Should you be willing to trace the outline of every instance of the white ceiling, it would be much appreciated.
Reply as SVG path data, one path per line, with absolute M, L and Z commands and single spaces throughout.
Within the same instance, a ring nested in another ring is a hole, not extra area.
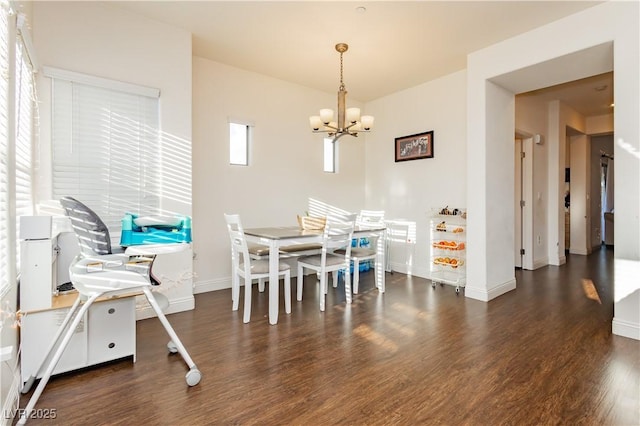
M 193 55 L 327 92 L 337 91 L 339 83 L 339 55 L 333 47 L 339 42 L 349 43 L 349 49 L 344 55 L 344 80 L 350 98 L 366 102 L 466 68 L 466 54 L 601 3 L 597 1 L 295 1 L 284 2 L 264 1 L 109 1 L 110 5 L 188 30 L 193 34 Z M 608 112 L 589 105 L 594 91 L 590 80 L 587 85 L 573 84 L 561 92 L 567 103 L 587 115 L 602 114 Z M 610 73 L 606 84 L 598 79 L 595 84 L 613 86 Z M 599 96 L 594 105 L 602 103 Z

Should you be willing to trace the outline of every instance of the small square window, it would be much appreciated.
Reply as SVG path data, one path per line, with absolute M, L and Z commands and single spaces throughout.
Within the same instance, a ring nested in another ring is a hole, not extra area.
M 250 126 L 245 124 L 229 122 L 230 148 L 230 164 L 235 165 L 242 165 L 247 166 L 249 162 L 249 148 Z

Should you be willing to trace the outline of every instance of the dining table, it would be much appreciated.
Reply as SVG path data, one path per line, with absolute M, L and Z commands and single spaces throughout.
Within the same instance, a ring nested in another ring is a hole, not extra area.
M 319 229 L 302 229 L 298 226 L 282 226 L 278 227 L 244 228 L 246 242 L 264 245 L 269 247 L 269 324 L 274 325 L 278 323 L 279 303 L 279 267 L 281 247 L 288 247 L 288 253 L 293 252 L 289 247 L 299 244 L 322 244 L 323 230 Z M 369 227 L 355 227 L 353 235 L 354 239 L 368 238 L 376 240 L 376 254 L 375 283 L 379 292 L 384 293 L 385 289 L 385 259 L 386 227 L 375 226 Z

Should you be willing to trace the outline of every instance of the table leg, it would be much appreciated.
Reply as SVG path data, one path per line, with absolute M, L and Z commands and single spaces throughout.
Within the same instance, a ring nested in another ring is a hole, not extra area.
M 278 245 L 276 240 L 270 240 L 269 243 L 269 323 L 273 325 L 277 324 L 278 320 L 279 294 L 279 252 Z

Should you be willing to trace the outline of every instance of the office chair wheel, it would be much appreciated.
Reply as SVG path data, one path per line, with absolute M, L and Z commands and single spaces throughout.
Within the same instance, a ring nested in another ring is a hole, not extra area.
M 196 385 L 200 382 L 202 375 L 201 373 L 195 366 L 187 372 L 185 376 L 186 381 L 189 386 L 194 386 Z
M 173 341 L 169 341 L 167 344 L 168 351 L 171 353 L 176 353 L 178 352 L 178 348 L 177 347 Z

